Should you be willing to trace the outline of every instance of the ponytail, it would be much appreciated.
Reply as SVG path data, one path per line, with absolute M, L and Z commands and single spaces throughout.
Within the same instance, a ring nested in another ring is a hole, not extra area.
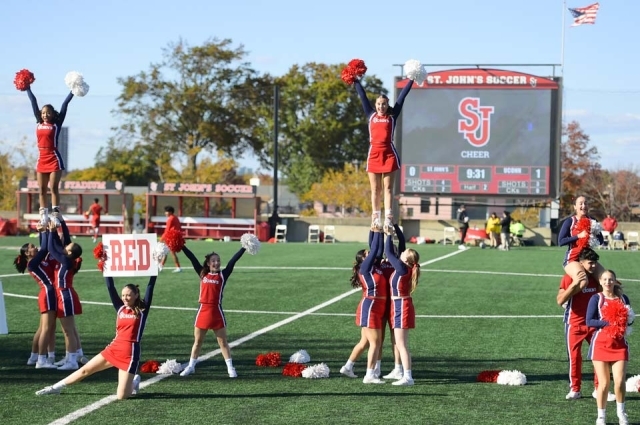
M 353 288 L 358 288 L 362 285 L 359 278 L 360 272 L 360 266 L 367 254 L 366 250 L 363 249 L 357 252 L 356 255 L 352 270 L 352 275 L 350 279 L 350 283 Z
M 19 273 L 23 274 L 26 269 L 28 264 L 28 260 L 26 254 L 29 248 L 30 243 L 25 243 L 20 249 L 18 256 L 14 259 L 13 264 L 15 268 Z

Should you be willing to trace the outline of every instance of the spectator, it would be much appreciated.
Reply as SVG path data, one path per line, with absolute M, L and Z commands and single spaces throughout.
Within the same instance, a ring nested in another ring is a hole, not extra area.
M 509 212 L 505 210 L 503 213 L 502 218 L 500 223 L 501 225 L 501 244 L 499 249 L 504 250 L 509 250 L 510 230 L 512 219 Z
M 469 227 L 469 218 L 464 204 L 462 204 L 457 211 L 458 215 L 457 220 L 459 224 L 459 228 L 461 237 L 460 244 L 458 248 L 462 250 L 466 249 L 465 242 L 466 235 Z
M 500 219 L 495 212 L 492 212 L 487 222 L 486 228 L 486 232 L 490 235 L 490 248 L 498 248 L 497 240 L 501 230 Z
M 510 232 L 512 236 L 514 241 L 518 246 L 521 244 L 521 240 L 524 235 L 525 231 L 526 230 L 524 225 L 522 224 L 520 220 L 513 220 L 511 225 L 510 228 Z
M 603 220 L 602 225 L 602 229 L 610 233 L 607 237 L 607 243 L 610 250 L 613 245 L 613 237 L 614 233 L 617 228 L 618 224 L 617 220 L 609 214 L 607 214 L 605 219 Z

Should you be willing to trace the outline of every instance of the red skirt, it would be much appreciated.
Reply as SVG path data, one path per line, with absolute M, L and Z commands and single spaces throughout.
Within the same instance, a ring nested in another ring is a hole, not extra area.
M 395 299 L 391 300 L 391 305 L 390 324 L 393 329 L 411 329 L 415 328 L 415 310 L 412 302 L 412 298 Z
M 387 318 L 387 299 L 367 297 L 363 297 L 359 304 L 356 313 L 356 325 L 363 327 L 374 329 L 383 329 Z
M 112 365 L 118 369 L 134 374 L 137 372 L 140 358 L 140 344 L 136 342 L 126 341 L 119 341 L 113 340 L 100 354 Z
M 208 330 L 218 330 L 226 327 L 226 320 L 222 308 L 220 304 L 200 304 L 196 317 L 194 326 L 199 329 Z
M 67 288 L 63 289 L 58 289 L 56 293 L 58 306 L 57 311 L 57 317 L 59 318 L 73 316 L 82 314 L 82 306 L 78 296 L 74 288 Z
M 367 172 L 379 174 L 380 173 L 390 173 L 400 169 L 400 158 L 393 143 L 391 143 L 383 147 L 371 146 L 370 147 L 367 160 Z
M 37 160 L 36 171 L 38 173 L 48 173 L 65 170 L 64 163 L 60 154 L 57 149 L 50 150 L 39 150 L 39 156 Z
M 49 311 L 56 311 L 57 307 L 57 301 L 56 288 L 50 285 L 45 287 L 41 286 L 38 297 L 38 302 L 39 310 L 41 314 L 45 313 Z

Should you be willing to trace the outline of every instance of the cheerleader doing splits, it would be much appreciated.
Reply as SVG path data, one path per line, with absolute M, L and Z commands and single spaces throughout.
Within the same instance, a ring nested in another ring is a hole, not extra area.
M 194 328 L 194 341 L 188 366 L 181 372 L 180 376 L 188 376 L 194 372 L 206 334 L 210 328 L 216 335 L 221 352 L 226 364 L 229 377 L 236 378 L 237 374 L 232 361 L 230 348 L 227 341 L 226 320 L 222 307 L 223 292 L 236 263 L 246 251 L 244 247 L 237 251 L 222 271 L 220 255 L 214 252 L 205 256 L 204 263 L 200 263 L 193 253 L 186 246 L 181 249 L 191 262 L 195 271 L 201 279 L 199 301 L 200 305 L 196 316 Z
M 392 232 L 392 191 L 395 173 L 400 167 L 400 158 L 394 146 L 394 134 L 396 123 L 401 111 L 403 103 L 413 84 L 413 80 L 409 80 L 400 93 L 393 108 L 389 104 L 389 98 L 385 95 L 380 95 L 375 102 L 375 109 L 371 106 L 366 94 L 359 80 L 355 79 L 354 85 L 361 100 L 364 111 L 368 119 L 369 139 L 370 143 L 367 160 L 367 170 L 371 189 L 372 215 L 372 229 L 383 230 L 387 232 Z M 380 203 L 382 194 L 384 198 L 385 218 L 383 229 L 380 224 Z
M 558 237 L 559 245 L 568 247 L 564 258 L 563 265 L 566 274 L 572 277 L 573 283 L 578 285 L 581 290 L 588 285 L 587 275 L 579 260 L 580 250 L 579 239 L 590 238 L 590 234 L 587 230 L 579 231 L 578 224 L 581 218 L 585 217 L 591 220 L 591 218 L 588 214 L 588 208 L 585 196 L 579 196 L 575 201 L 574 206 L 575 214 L 565 220 L 562 226 Z M 605 269 L 597 262 L 594 275 L 598 280 Z M 596 236 L 601 245 L 604 240 L 600 232 Z
M 117 291 L 112 277 L 105 277 L 106 286 L 116 313 L 116 335 L 113 341 L 100 353 L 94 357 L 84 366 L 59 382 L 36 392 L 36 395 L 59 394 L 63 388 L 81 381 L 90 375 L 112 367 L 119 369 L 118 378 L 117 399 L 125 399 L 137 393 L 140 381 L 140 376 L 136 374 L 139 364 L 141 354 L 140 343 L 151 305 L 154 288 L 157 276 L 151 276 L 148 283 L 144 299 L 140 299 L 140 291 L 137 285 L 127 284 L 122 290 L 120 296 Z
M 51 187 L 52 216 L 58 226 L 59 203 L 60 199 L 59 188 L 62 172 L 65 168 L 62 156 L 58 150 L 58 141 L 60 132 L 67 113 L 67 108 L 74 95 L 70 92 L 62 104 L 59 112 L 50 104 L 44 105 L 40 110 L 36 98 L 29 87 L 26 91 L 30 101 L 37 124 L 36 130 L 37 144 L 39 153 L 36 168 L 36 172 L 39 189 L 39 196 L 41 223 L 46 226 L 48 219 L 48 210 L 46 197 L 48 186 Z

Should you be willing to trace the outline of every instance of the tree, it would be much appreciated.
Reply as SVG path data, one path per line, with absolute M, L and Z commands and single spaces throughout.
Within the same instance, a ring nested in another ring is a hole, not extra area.
M 327 170 L 342 170 L 344 164 L 357 160 L 364 161 L 367 155 L 368 143 L 367 119 L 363 113 L 361 104 L 354 89 L 346 86 L 339 76 L 344 64 L 330 65 L 315 63 L 308 63 L 302 66 L 295 65 L 283 76 L 273 80 L 280 88 L 279 119 L 279 170 L 287 180 L 290 190 L 300 196 L 309 191 L 313 183 L 319 182 Z M 373 76 L 366 76 L 362 82 L 366 90 L 374 96 L 387 93 L 381 80 Z M 273 155 L 273 141 L 266 144 L 266 157 L 262 160 L 266 165 L 274 166 L 270 159 Z M 265 125 L 272 125 L 273 120 L 265 116 Z
M 244 59 L 247 54 L 242 45 L 233 48 L 231 40 L 210 39 L 201 46 L 191 47 L 181 39 L 163 50 L 164 61 L 151 65 L 148 72 L 141 72 L 137 75 L 117 79 L 123 88 L 114 113 L 125 121 L 117 130 L 116 138 L 130 145 L 151 146 L 154 152 L 178 153 L 186 156 L 189 170 L 195 175 L 199 153 L 205 151 L 213 152 L 220 150 L 232 156 L 248 149 L 261 153 L 264 140 L 253 135 L 258 119 L 252 108 L 256 101 L 256 94 L 248 89 L 254 86 L 262 86 L 262 81 Z
M 20 180 L 26 177 L 30 177 L 34 172 L 33 164 L 36 162 L 35 146 L 24 136 L 19 142 L 10 144 L 0 140 L 0 210 L 9 211 L 17 209 L 16 199 L 16 192 Z
M 320 202 L 326 205 L 334 205 L 340 207 L 342 215 L 345 215 L 347 209 L 356 209 L 360 211 L 370 209 L 369 183 L 367 174 L 363 169 L 358 170 L 354 165 L 348 163 L 343 165 L 343 169 L 339 171 L 330 169 L 323 176 L 321 182 L 313 184 L 311 190 L 302 197 L 302 201 L 315 201 Z
M 563 126 L 563 135 L 565 138 L 561 145 L 562 187 L 561 206 L 561 210 L 564 215 L 570 215 L 573 211 L 573 198 L 587 193 L 583 192 L 589 187 L 583 187 L 584 178 L 590 174 L 600 172 L 600 166 L 598 162 L 600 156 L 596 147 L 589 146 L 590 138 L 581 128 L 578 122 L 573 121 Z

